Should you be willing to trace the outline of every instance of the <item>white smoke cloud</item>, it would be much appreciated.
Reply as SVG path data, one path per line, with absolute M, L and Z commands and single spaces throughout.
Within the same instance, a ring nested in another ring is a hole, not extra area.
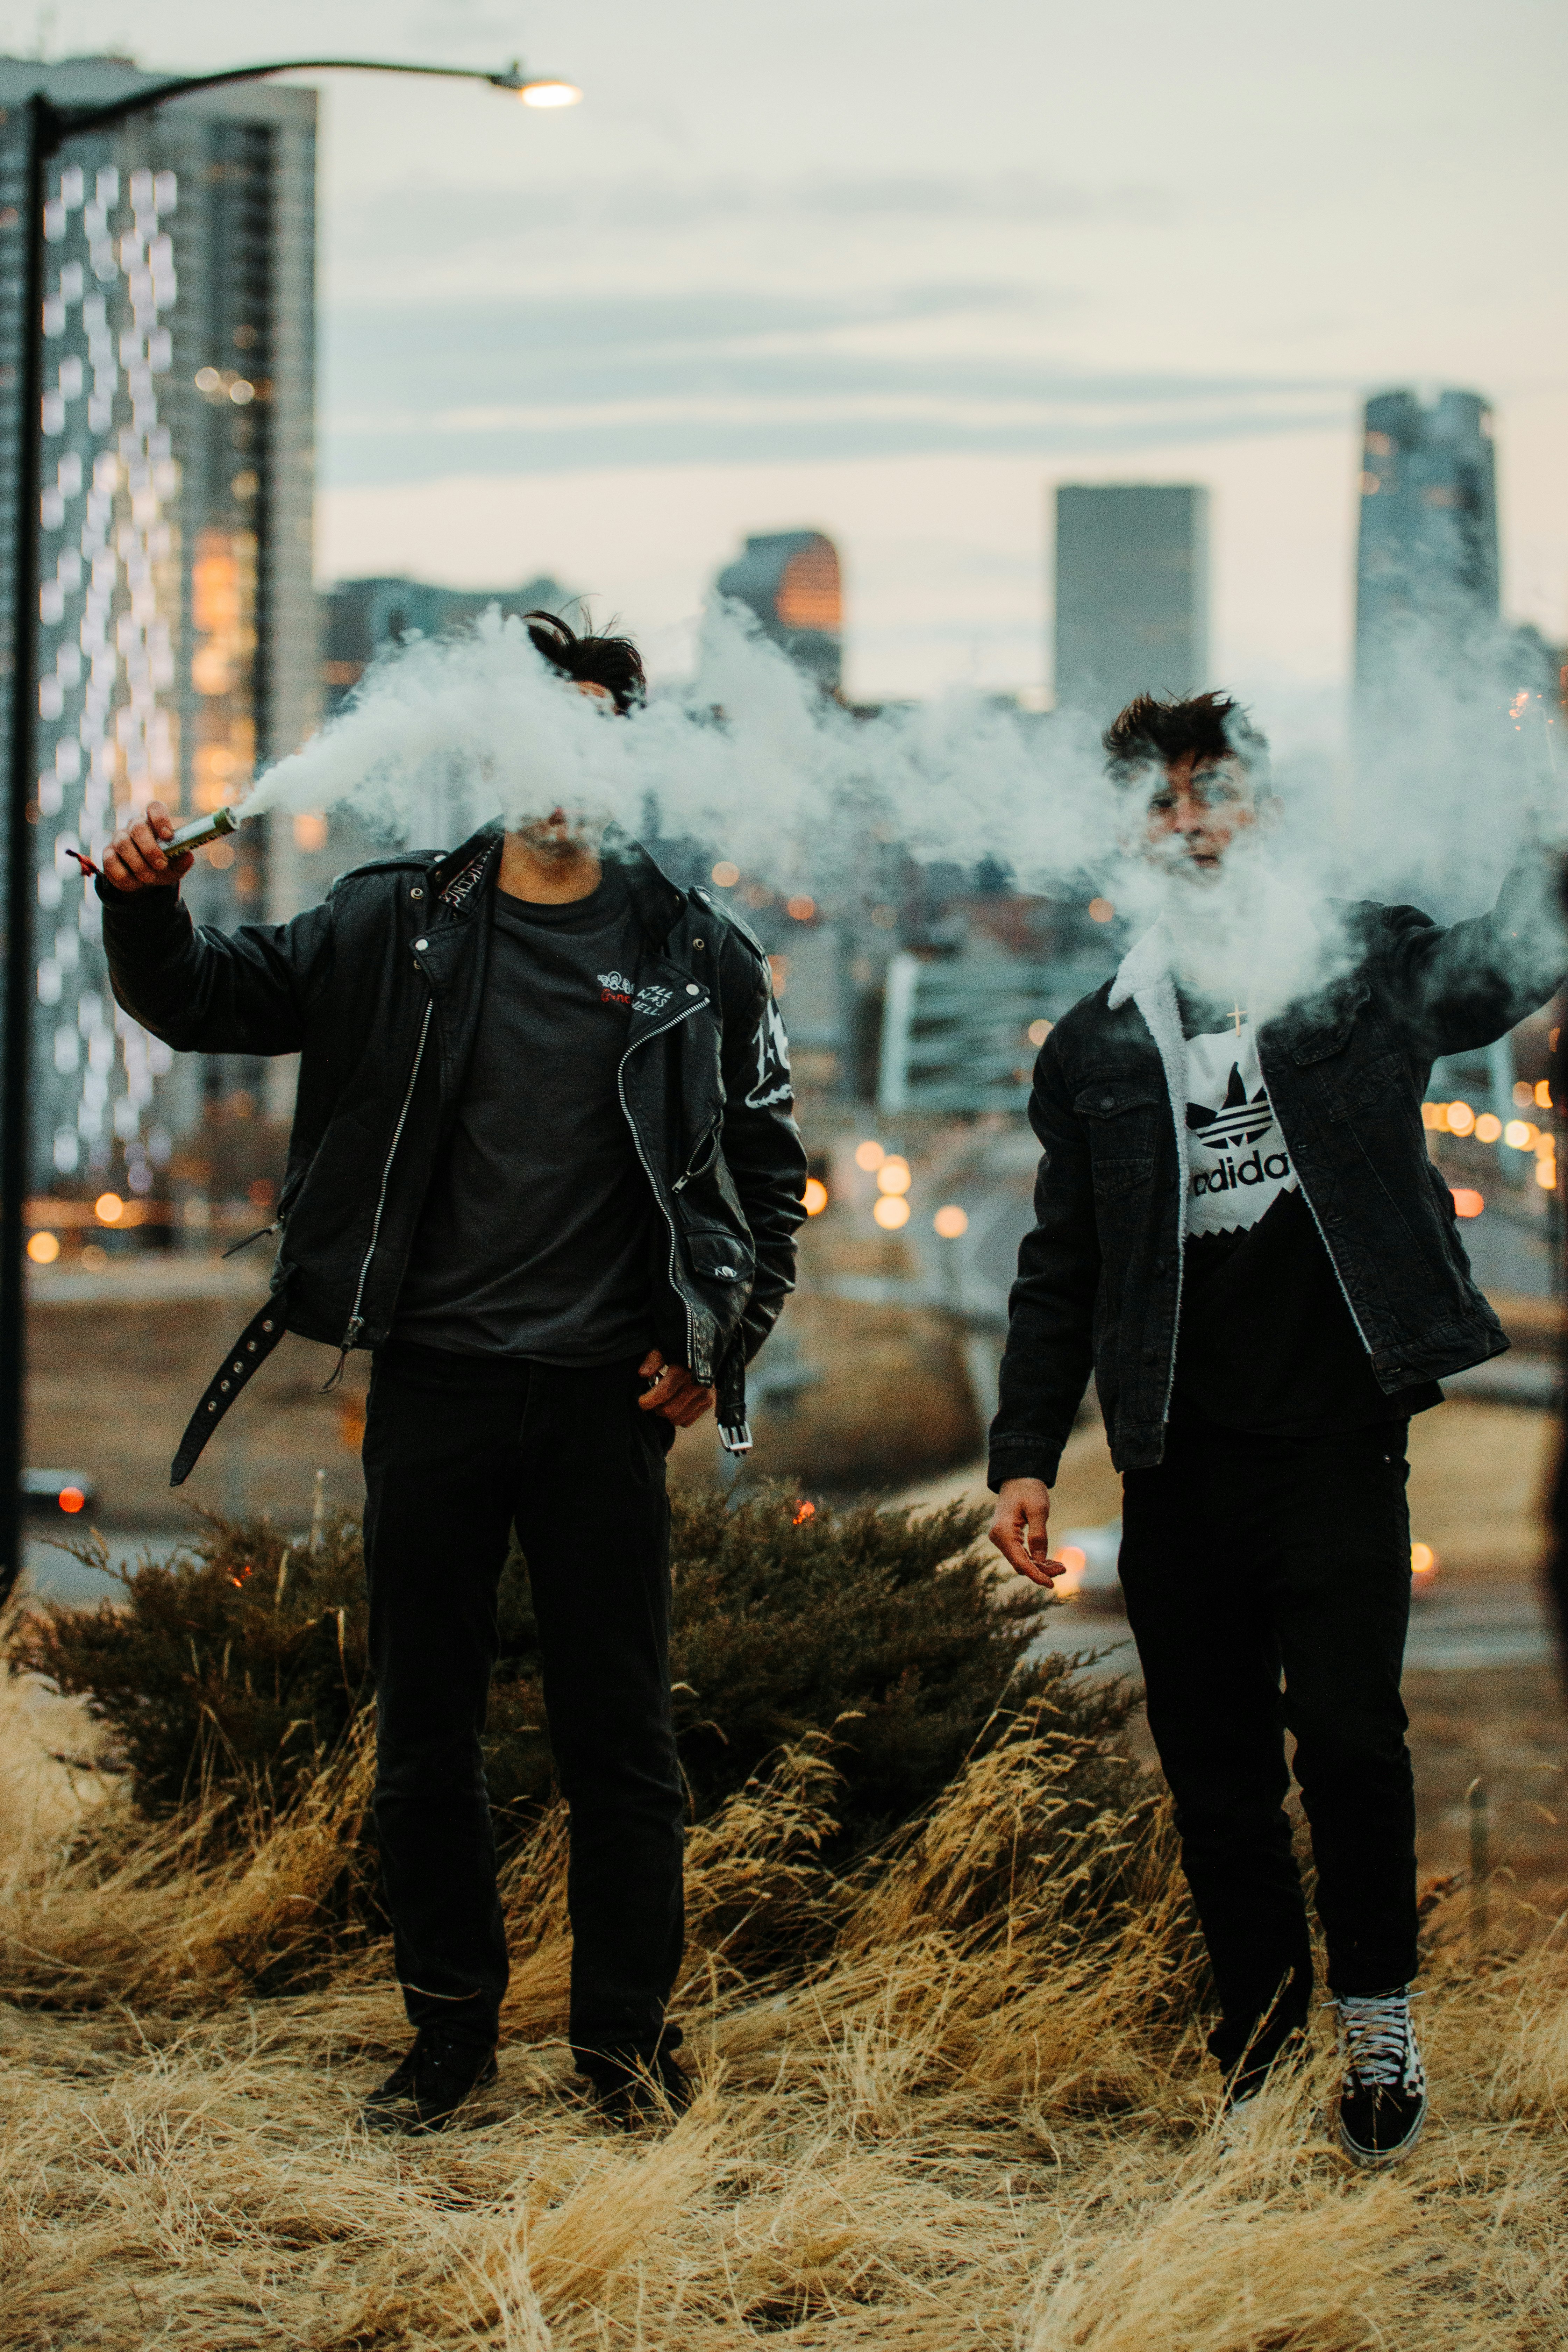
M 654 804 L 662 834 L 692 836 L 779 887 L 808 887 L 828 905 L 865 873 L 869 845 L 900 842 L 918 858 L 1002 862 L 1026 890 L 1105 894 L 1139 926 L 1164 915 L 1194 975 L 1277 1003 L 1332 971 L 1340 959 L 1337 926 L 1321 914 L 1324 895 L 1422 895 L 1446 916 L 1483 908 L 1522 844 L 1568 839 L 1568 778 L 1553 776 L 1547 709 L 1538 700 L 1510 717 L 1496 665 L 1480 664 L 1468 682 L 1428 676 L 1405 681 L 1405 721 L 1357 776 L 1320 745 L 1282 760 L 1280 821 L 1230 860 L 1221 886 L 1195 884 L 1142 858 L 1128 797 L 1109 784 L 1093 728 L 1058 713 L 1047 725 L 980 694 L 958 692 L 861 720 L 826 699 L 731 610 L 705 618 L 693 681 L 620 720 L 578 692 L 536 654 L 521 622 L 490 611 L 471 632 L 406 643 L 374 665 L 352 703 L 300 751 L 268 770 L 237 814 L 347 808 L 384 837 L 449 848 L 487 818 L 521 824 L 562 807 L 591 823 L 614 820 L 636 835 Z

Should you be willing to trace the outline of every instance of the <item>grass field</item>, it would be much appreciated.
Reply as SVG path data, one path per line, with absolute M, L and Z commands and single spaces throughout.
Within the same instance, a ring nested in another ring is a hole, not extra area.
M 1469 1948 L 1462 1898 L 1435 1909 L 1422 2016 L 1435 2115 L 1418 2155 L 1392 2178 L 1352 2174 L 1324 2129 L 1334 2070 L 1326 2025 L 1314 2074 L 1272 2097 L 1245 2140 L 1226 2140 L 1202 2045 L 1198 1966 L 1159 1804 L 1095 1817 L 1061 1798 L 1066 1765 L 1048 1722 L 969 1768 L 912 1842 L 845 1885 L 816 1860 L 833 1782 L 819 1751 L 799 1750 L 692 1836 L 689 1974 L 679 2001 L 701 2095 L 675 2129 L 619 2136 L 583 2106 L 562 2041 L 566 1969 L 560 1824 L 550 1821 L 507 1872 L 514 1970 L 499 2087 L 460 2128 L 424 2141 L 370 2141 L 355 2126 L 356 2102 L 405 2039 L 384 1948 L 342 1927 L 334 1885 L 366 1795 L 363 1741 L 280 1828 L 222 1853 L 192 1822 L 150 1831 L 93 1765 L 95 1733 L 79 1706 L 16 1682 L 1 1692 L 0 2086 L 5 2112 L 0 2341 L 5 2347 L 925 2347 L 1100 2352 L 1415 2352 L 1568 2344 L 1568 1954 L 1542 1917 L 1494 1901 L 1489 1949 Z M 780 1966 L 793 1943 L 818 1958 Z

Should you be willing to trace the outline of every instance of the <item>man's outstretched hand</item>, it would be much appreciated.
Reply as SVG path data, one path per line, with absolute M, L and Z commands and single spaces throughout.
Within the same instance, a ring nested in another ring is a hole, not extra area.
M 104 853 L 102 873 L 116 889 L 131 894 L 146 888 L 176 885 L 192 867 L 195 853 L 188 852 L 170 859 L 162 846 L 175 830 L 174 821 L 161 801 L 150 801 L 142 816 L 118 832 Z
M 1050 1503 L 1049 1490 L 1043 1481 L 1026 1477 L 1005 1481 L 1000 1490 L 988 1536 L 1016 1573 L 1048 1588 L 1065 1572 L 1064 1564 L 1048 1559 L 1047 1526 Z
M 650 1349 L 639 1366 L 639 1376 L 652 1382 L 638 1401 L 639 1411 L 658 1412 L 679 1428 L 690 1427 L 714 1405 L 714 1389 L 700 1385 L 685 1367 L 667 1364 L 659 1349 Z

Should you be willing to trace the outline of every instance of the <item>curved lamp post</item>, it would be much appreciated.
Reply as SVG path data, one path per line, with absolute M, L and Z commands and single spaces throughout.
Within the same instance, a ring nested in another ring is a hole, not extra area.
M 17 383 L 19 424 L 13 540 L 12 689 L 5 848 L 5 877 L 3 1005 L 0 1009 L 0 1602 L 11 1591 L 21 1567 L 26 1337 L 25 1205 L 29 1172 L 27 1087 L 33 1013 L 33 845 L 26 811 L 32 790 L 37 711 L 45 238 L 44 217 L 47 165 L 68 137 L 98 131 L 196 92 L 292 72 L 368 71 L 478 81 L 539 110 L 578 103 L 582 91 L 558 76 L 531 74 L 517 62 L 501 70 L 346 58 L 307 58 L 259 64 L 151 84 L 114 100 L 89 106 L 59 105 L 39 91 L 25 108 L 27 163 Z

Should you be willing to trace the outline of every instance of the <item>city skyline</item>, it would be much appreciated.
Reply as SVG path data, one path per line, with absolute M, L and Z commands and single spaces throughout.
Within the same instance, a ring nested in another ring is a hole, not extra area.
M 1506 610 L 1561 638 L 1568 588 L 1568 395 L 1547 302 L 1564 166 L 1551 94 L 1563 26 L 1515 0 L 1479 21 L 1454 5 L 1329 6 L 1307 32 L 1209 0 L 1180 19 L 1142 5 L 1050 26 L 1013 0 L 972 11 L 956 73 L 949 23 L 929 5 L 840 12 L 812 3 L 766 25 L 689 0 L 650 16 L 614 0 L 591 21 L 540 25 L 504 10 L 339 2 L 328 11 L 333 48 L 480 63 L 517 46 L 581 80 L 588 101 L 570 117 L 526 122 L 489 96 L 338 80 L 327 99 L 321 577 L 409 572 L 473 587 L 545 570 L 584 585 L 678 670 L 718 551 L 808 516 L 839 541 L 856 620 L 847 690 L 865 698 L 951 683 L 1042 685 L 1040 497 L 1060 480 L 1205 480 L 1215 494 L 1215 669 L 1243 692 L 1341 691 L 1350 669 L 1359 404 L 1369 390 L 1399 383 L 1477 383 L 1494 404 L 1509 458 L 1500 478 Z M 146 56 L 180 68 L 226 61 L 231 36 L 186 0 L 163 0 L 137 22 Z M 107 0 L 64 0 L 53 39 L 62 48 L 113 40 L 122 29 Z M 321 44 L 320 11 L 279 0 L 268 37 L 286 53 Z M 1219 167 L 1196 172 L 1171 125 L 1198 118 L 1222 128 Z M 34 36 L 32 12 L 0 7 L 13 43 Z M 1496 71 L 1507 56 L 1531 58 L 1528 76 Z

